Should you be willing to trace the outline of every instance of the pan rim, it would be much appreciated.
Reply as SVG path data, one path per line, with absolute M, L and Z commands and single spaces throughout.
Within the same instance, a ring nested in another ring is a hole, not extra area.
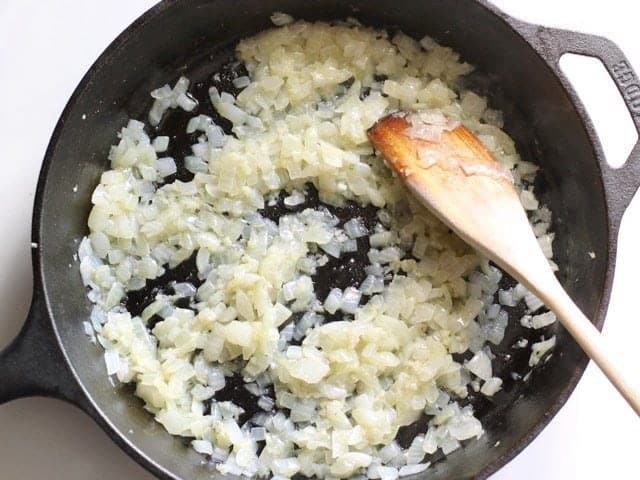
M 55 127 L 45 153 L 38 179 L 34 202 L 32 222 L 32 242 L 42 244 L 41 231 L 44 198 L 48 176 L 59 140 L 63 134 L 71 113 L 79 97 L 116 53 L 141 29 L 168 9 L 186 5 L 193 0 L 164 0 L 146 11 L 120 33 L 102 52 L 81 79 L 65 106 Z M 66 348 L 59 331 L 52 307 L 54 299 L 50 298 L 43 267 L 46 262 L 42 249 L 32 250 L 35 294 L 41 293 L 57 344 L 76 384 L 84 396 L 81 408 L 92 417 L 111 438 L 131 457 L 146 469 L 161 478 L 180 480 L 180 478 L 147 455 L 116 428 L 114 424 L 97 403 L 80 378 Z M 553 69 L 523 32 L 528 24 L 510 16 L 486 0 L 472 0 L 505 24 L 515 35 L 521 38 L 549 70 L 571 102 L 582 123 L 582 127 L 600 167 L 604 155 L 601 145 L 589 116 L 571 84 Z M 573 368 L 573 374 L 561 392 L 537 422 L 507 451 L 493 462 L 486 465 L 475 478 L 486 479 L 512 460 L 536 438 L 562 408 L 576 387 L 588 364 L 588 359 L 585 355 Z M 601 329 L 604 323 L 612 288 L 617 242 L 617 237 L 609 214 L 607 218 L 608 233 L 606 266 L 603 286 L 594 318 L 596 326 Z M 611 207 L 605 195 L 605 211 L 609 213 Z

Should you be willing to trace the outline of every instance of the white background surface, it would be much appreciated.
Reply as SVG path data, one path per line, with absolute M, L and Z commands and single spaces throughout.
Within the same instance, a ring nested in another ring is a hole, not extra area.
M 32 278 L 29 254 L 31 211 L 40 163 L 53 128 L 68 98 L 84 73 L 111 40 L 152 4 L 154 0 L 49 0 L 0 0 L 0 206 L 0 227 L 2 234 L 0 253 L 0 349 L 16 334 L 26 315 L 31 294 Z M 494 476 L 493 480 L 632 478 L 637 475 L 637 455 L 640 421 L 616 394 L 596 368 L 590 366 L 572 397 L 543 433 L 518 457 Z M 68 480 L 149 479 L 153 478 L 117 448 L 97 426 L 79 411 L 58 401 L 43 399 L 27 399 L 0 406 L 0 479 L 64 478 Z M 617 42 L 640 70 L 640 49 L 636 18 L 629 10 L 634 3 L 627 0 L 609 0 L 605 3 L 577 0 L 538 0 L 534 2 L 502 0 L 494 2 L 511 14 L 532 22 L 602 34 Z M 622 230 L 617 271 L 605 332 L 618 349 L 639 367 L 636 354 L 640 328 L 636 303 L 638 296 L 636 270 L 640 263 L 640 202 L 637 197 L 626 215 Z M 616 154 L 616 163 L 624 156 L 621 152 L 634 140 L 628 134 L 617 132 L 624 115 L 611 113 L 612 86 L 598 81 L 594 75 L 583 73 L 585 92 L 594 107 L 603 140 Z

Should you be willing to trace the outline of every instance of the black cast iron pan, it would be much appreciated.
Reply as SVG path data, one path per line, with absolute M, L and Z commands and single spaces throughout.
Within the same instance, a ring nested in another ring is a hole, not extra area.
M 186 73 L 194 82 L 211 82 L 211 75 L 229 65 L 236 41 L 270 26 L 269 15 L 280 10 L 308 20 L 332 20 L 355 16 L 366 24 L 401 30 L 420 39 L 426 33 L 457 50 L 479 70 L 468 79 L 471 86 L 488 94 L 493 106 L 505 110 L 507 127 L 525 158 L 540 163 L 543 174 L 536 191 L 555 213 L 556 255 L 564 287 L 599 328 L 602 324 L 611 290 L 618 230 L 622 216 L 640 182 L 640 144 L 636 145 L 625 166 L 616 170 L 609 167 L 587 114 L 559 68 L 559 57 L 569 52 L 598 58 L 603 62 L 621 92 L 636 125 L 640 131 L 640 83 L 623 54 L 612 42 L 600 37 L 535 26 L 511 18 L 483 0 L 396 0 L 392 1 L 286 0 L 168 0 L 151 9 L 120 35 L 90 69 L 71 98 L 59 122 L 46 153 L 38 185 L 33 220 L 34 295 L 29 316 L 18 338 L 0 354 L 0 402 L 32 395 L 52 396 L 71 402 L 89 414 L 131 456 L 162 479 L 221 478 L 181 441 L 163 432 L 126 387 L 113 388 L 106 377 L 101 351 L 85 338 L 81 325 L 91 312 L 74 258 L 79 239 L 85 234 L 91 193 L 107 163 L 108 149 L 128 117 L 144 119 L 150 105 L 149 91 Z M 471 398 L 488 432 L 479 440 L 471 442 L 427 471 L 426 477 L 434 479 L 486 478 L 510 460 L 540 432 L 569 397 L 585 368 L 588 360 L 566 332 L 557 326 L 551 329 L 559 338 L 555 354 L 525 382 L 506 380 L 504 389 L 491 400 Z M 498 371 L 507 380 L 511 370 L 524 372 L 528 352 L 510 349 L 513 340 L 524 334 L 513 321 L 508 330 L 504 348 L 499 352 Z M 184 119 L 176 118 L 161 126 L 168 132 L 177 131 Z M 409 438 L 416 430 L 403 432 Z M 596 252 L 595 260 L 586 254 Z

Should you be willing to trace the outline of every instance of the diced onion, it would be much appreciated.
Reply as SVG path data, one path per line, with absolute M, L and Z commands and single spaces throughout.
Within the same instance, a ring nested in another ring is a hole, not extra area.
M 453 158 L 444 166 L 461 168 L 466 175 L 512 176 L 541 248 L 554 269 L 550 209 L 539 205 L 533 188 L 537 166 L 520 160 L 513 141 L 502 130 L 502 113 L 489 108 L 485 97 L 466 90 L 459 78 L 472 70 L 456 53 L 426 37 L 421 43 L 398 31 L 389 36 L 362 26 L 356 21 L 310 24 L 276 12 L 271 20 L 280 27 L 240 41 L 230 70 L 213 75 L 208 95 L 216 115 L 206 116 L 190 92 L 186 76 L 151 92 L 150 127 L 185 119 L 176 137 L 148 135 L 155 130 L 134 119 L 128 121 L 108 154 L 109 165 L 92 194 L 88 236 L 78 244 L 79 271 L 94 310 L 80 328 L 104 349 L 104 360 L 111 383 L 132 383 L 146 408 L 169 433 L 189 438 L 192 446 L 219 474 L 249 477 L 371 478 L 394 479 L 426 470 L 425 455 L 448 454 L 484 432 L 471 407 L 457 404 L 472 391 L 491 396 L 499 393 L 503 379 L 494 377 L 492 348 L 504 340 L 510 313 L 528 306 L 521 323 L 530 328 L 549 328 L 555 319 L 523 285 L 501 290 L 502 271 L 469 247 L 413 198 L 373 149 L 366 132 L 384 115 L 409 111 L 409 134 L 432 143 L 464 122 L 500 162 L 497 169 L 466 167 Z M 406 449 L 393 440 L 398 431 L 426 414 L 427 423 Z M 554 337 L 532 345 L 531 366 L 546 358 Z M 422 168 L 429 168 L 436 162 L 428 147 L 417 149 Z M 245 395 L 259 412 L 245 411 L 235 395 Z M 175 107 L 194 113 L 173 115 Z M 134 302 L 141 311 L 126 311 Z M 521 339 L 513 348 L 527 347 Z

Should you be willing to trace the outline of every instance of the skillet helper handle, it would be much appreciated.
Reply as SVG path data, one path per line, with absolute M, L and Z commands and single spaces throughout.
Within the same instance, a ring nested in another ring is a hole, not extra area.
M 36 288 L 29 313 L 26 321 L 19 334 L 4 350 L 0 351 L 0 404 L 19 398 L 33 396 L 53 397 L 68 401 L 77 405 L 81 404 L 83 396 L 70 370 L 58 345 L 54 331 L 48 317 L 45 305 L 38 288 Z
M 605 189 L 611 209 L 613 226 L 618 230 L 623 213 L 629 205 L 640 185 L 640 80 L 627 57 L 614 42 L 604 37 L 555 28 L 535 27 L 534 31 L 529 32 L 529 40 L 561 78 L 566 78 L 559 66 L 560 58 L 565 54 L 575 54 L 595 58 L 601 61 L 618 89 L 631 116 L 639 138 L 625 163 L 620 168 L 613 168 L 606 162 L 601 162 L 601 167 Z

